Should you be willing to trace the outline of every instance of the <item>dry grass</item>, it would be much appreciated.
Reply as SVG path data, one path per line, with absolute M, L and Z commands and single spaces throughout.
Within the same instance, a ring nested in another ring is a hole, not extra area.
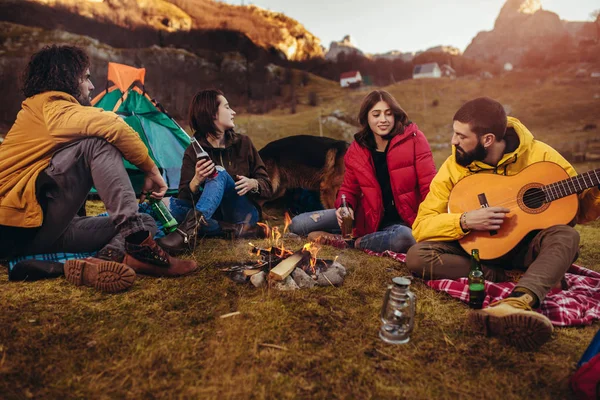
M 5 275 L 1 276 L 3 312 L 0 317 L 0 392 L 7 398 L 371 398 L 568 398 L 567 379 L 598 325 L 582 328 L 557 328 L 551 341 L 536 353 L 520 353 L 496 341 L 473 335 L 463 325 L 469 308 L 445 295 L 433 291 L 417 280 L 412 286 L 418 297 L 417 323 L 410 344 L 399 346 L 386 345 L 378 339 L 379 312 L 385 288 L 392 277 L 408 273 L 404 266 L 391 260 L 371 257 L 354 250 L 341 250 L 339 259 L 350 272 L 341 288 L 324 288 L 285 293 L 235 284 L 214 266 L 249 258 L 246 244 L 207 239 L 192 256 L 204 267 L 196 275 L 179 279 L 140 278 L 128 293 L 108 296 L 87 288 L 75 288 L 63 279 L 29 283 L 8 283 Z M 600 272 L 600 253 L 589 245 L 599 241 L 598 223 L 582 228 L 582 262 Z M 323 256 L 334 257 L 338 251 L 327 247 Z M 221 315 L 236 311 L 241 315 L 220 319 Z M 288 241 L 289 246 L 301 246 L 301 241 Z M 271 343 L 284 349 L 264 346 Z
M 195 275 L 178 279 L 139 278 L 132 289 L 124 294 L 108 295 L 70 285 L 63 279 L 26 283 L 8 283 L 6 274 L 0 274 L 0 397 L 9 399 L 32 398 L 367 398 L 416 398 L 541 399 L 570 398 L 567 381 L 584 349 L 598 329 L 598 323 L 588 327 L 556 329 L 551 341 L 535 353 L 521 353 L 495 340 L 473 335 L 464 325 L 468 309 L 464 304 L 433 291 L 417 280 L 412 286 L 418 297 L 416 328 L 409 344 L 398 346 L 386 345 L 376 336 L 380 325 L 378 315 L 386 286 L 392 277 L 407 274 L 405 266 L 391 260 L 371 257 L 354 250 L 323 249 L 322 257 L 333 258 L 336 254 L 349 272 L 343 287 L 281 292 L 235 284 L 215 266 L 249 259 L 247 243 L 206 239 L 192 256 L 203 268 Z M 487 94 L 511 105 L 538 137 L 550 141 L 568 134 L 570 142 L 582 139 L 581 123 L 598 123 L 598 101 L 589 97 L 599 87 L 575 82 L 563 90 L 548 80 L 537 85 L 518 75 L 518 80 L 414 82 L 400 83 L 389 88 L 434 144 L 448 140 L 450 119 L 461 102 L 479 94 Z M 263 117 L 240 117 L 248 126 L 258 148 L 273 138 L 307 132 L 308 116 L 316 110 L 306 107 L 293 116 L 274 113 Z M 600 272 L 600 222 L 579 227 L 582 236 L 580 264 Z M 344 92 L 323 106 L 325 111 L 340 109 L 352 115 L 365 92 Z M 435 108 L 426 104 L 433 95 L 438 97 L 441 105 Z M 436 152 L 438 164 L 449 151 L 441 149 Z M 303 242 L 287 240 L 289 247 L 300 247 Z M 241 314 L 222 319 L 218 316 L 236 311 Z M 519 88 L 511 98 L 507 92 L 512 87 Z M 426 92 L 424 108 L 421 93 Z

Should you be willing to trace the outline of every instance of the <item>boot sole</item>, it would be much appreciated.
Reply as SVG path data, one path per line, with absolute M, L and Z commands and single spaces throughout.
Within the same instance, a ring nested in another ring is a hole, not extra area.
M 115 293 L 129 289 L 134 283 L 136 275 L 132 269 L 121 263 L 110 261 L 104 261 L 100 263 L 96 263 L 85 260 L 69 260 L 65 262 L 64 269 L 66 279 L 78 287 L 83 285 L 96 288 L 98 290 L 109 293 Z
M 537 349 L 551 338 L 553 327 L 545 317 L 535 312 L 530 311 L 502 316 L 495 316 L 489 314 L 483 311 L 474 311 L 469 314 L 469 322 L 473 330 L 478 333 L 488 336 L 498 336 L 509 344 L 519 349 L 528 351 Z

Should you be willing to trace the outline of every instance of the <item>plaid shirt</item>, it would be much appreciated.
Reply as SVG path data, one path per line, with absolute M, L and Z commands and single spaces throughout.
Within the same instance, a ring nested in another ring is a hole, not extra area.
M 600 320 L 600 273 L 573 264 L 565 274 L 568 290 L 553 289 L 548 294 L 537 311 L 548 317 L 554 326 L 569 326 L 590 325 L 593 321 Z M 427 285 L 436 290 L 445 292 L 467 304 L 469 296 L 467 277 L 455 280 L 445 279 L 425 281 Z M 497 283 L 485 281 L 486 297 L 484 301 L 484 308 L 491 303 L 507 297 L 516 286 L 516 282 L 501 282 Z M 389 251 L 382 253 L 376 253 L 366 250 L 364 251 L 370 255 L 387 256 L 401 262 L 405 262 L 406 255 Z

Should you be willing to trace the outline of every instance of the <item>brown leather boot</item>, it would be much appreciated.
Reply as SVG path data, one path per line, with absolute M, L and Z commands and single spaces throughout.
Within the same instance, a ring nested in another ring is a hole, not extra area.
M 266 232 L 262 227 L 258 225 L 240 224 L 236 224 L 238 228 L 235 232 L 235 238 L 244 239 L 262 239 L 267 237 Z
M 135 279 L 136 275 L 133 269 L 124 264 L 112 261 L 101 260 L 101 259 L 90 257 L 85 259 L 67 260 L 64 265 L 64 273 L 67 280 L 77 286 L 83 285 L 93 287 L 101 291 L 112 293 L 123 291 L 131 287 Z
M 149 234 L 147 238 L 139 244 L 137 244 L 126 241 L 125 246 L 126 250 L 126 254 L 123 262 L 130 267 L 137 273 L 155 276 L 164 276 L 173 277 L 187 275 L 194 272 L 198 269 L 197 263 L 192 260 L 184 260 L 172 257 L 155 242 Z
M 162 238 L 156 239 L 159 245 L 170 254 L 175 255 L 188 251 L 193 251 L 197 242 L 197 233 L 202 225 L 209 225 L 201 212 L 194 209 L 191 209 L 176 230 Z
M 218 221 L 223 237 L 230 239 L 261 239 L 266 238 L 266 234 L 265 229 L 258 225 L 251 225 L 243 223 L 235 224 L 223 221 Z

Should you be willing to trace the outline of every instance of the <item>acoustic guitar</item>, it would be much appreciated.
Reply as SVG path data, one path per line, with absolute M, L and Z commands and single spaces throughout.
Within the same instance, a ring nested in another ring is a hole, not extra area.
M 579 204 L 577 193 L 600 184 L 600 168 L 571 178 L 565 170 L 556 163 L 544 161 L 532 164 L 514 176 L 507 176 L 483 173 L 471 175 L 459 181 L 452 190 L 449 199 L 448 208 L 450 213 L 461 213 L 484 207 L 504 207 L 510 209 L 498 231 L 472 231 L 458 242 L 469 255 L 472 249 L 479 249 L 480 258 L 486 260 L 495 259 L 504 255 L 514 248 L 529 232 L 571 222 L 576 216 Z

